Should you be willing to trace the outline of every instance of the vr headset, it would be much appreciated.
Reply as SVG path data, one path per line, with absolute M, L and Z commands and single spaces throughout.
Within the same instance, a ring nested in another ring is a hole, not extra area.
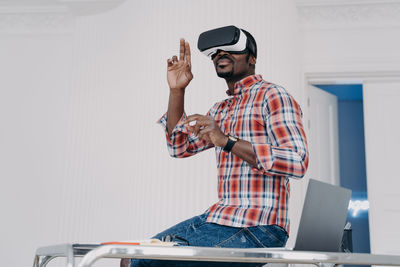
M 240 29 L 234 26 L 227 26 L 225 27 L 219 28 L 207 31 L 200 34 L 198 41 L 198 48 L 201 52 L 207 56 L 211 57 L 213 60 L 219 49 L 233 54 L 240 54 L 245 53 L 249 51 L 256 57 L 256 49 L 253 43 L 249 41 L 245 33 Z

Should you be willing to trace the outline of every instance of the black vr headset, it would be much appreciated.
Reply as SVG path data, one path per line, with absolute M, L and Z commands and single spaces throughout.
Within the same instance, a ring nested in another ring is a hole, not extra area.
M 219 50 L 222 50 L 234 54 L 240 54 L 245 53 L 248 51 L 252 53 L 256 57 L 257 55 L 256 46 L 254 38 L 250 41 L 245 32 L 242 30 L 234 26 L 227 26 L 225 27 L 219 28 L 207 31 L 200 34 L 198 41 L 198 48 L 201 52 L 207 56 L 211 57 L 213 59 Z M 252 37 L 253 37 L 249 34 L 248 35 Z

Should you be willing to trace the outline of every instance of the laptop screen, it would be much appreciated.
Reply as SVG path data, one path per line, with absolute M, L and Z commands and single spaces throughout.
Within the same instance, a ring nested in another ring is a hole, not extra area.
M 342 238 L 348 209 L 349 202 L 351 195 L 351 190 L 329 184 L 315 180 L 310 179 L 307 190 L 295 245 L 294 250 L 320 251 L 333 252 L 338 252 L 340 248 Z

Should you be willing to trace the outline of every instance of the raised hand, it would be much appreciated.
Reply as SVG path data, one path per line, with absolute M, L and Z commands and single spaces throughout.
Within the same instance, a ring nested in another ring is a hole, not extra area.
M 168 65 L 167 70 L 167 78 L 170 89 L 174 91 L 179 90 L 184 90 L 193 78 L 193 75 L 191 71 L 191 56 L 189 43 L 184 40 L 185 39 L 180 39 L 180 48 L 179 61 L 177 56 L 173 56 L 173 57 L 167 60 Z

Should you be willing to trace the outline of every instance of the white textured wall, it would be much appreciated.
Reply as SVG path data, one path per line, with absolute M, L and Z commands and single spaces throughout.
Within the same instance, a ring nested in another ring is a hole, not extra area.
M 367 170 L 368 196 L 370 202 L 369 221 L 371 248 L 371 253 L 394 254 L 399 253 L 398 230 L 390 226 L 390 221 L 398 225 L 399 210 L 388 208 L 387 203 L 400 203 L 400 194 L 392 194 L 391 188 L 396 188 L 400 186 L 399 179 L 392 179 L 388 174 L 396 173 L 388 168 L 382 167 L 383 163 L 378 160 L 371 160 L 378 155 L 383 154 L 388 157 L 397 153 L 396 145 L 384 147 L 384 141 L 388 139 L 377 134 L 377 129 L 384 133 L 394 136 L 395 128 L 390 131 L 384 130 L 376 123 L 392 117 L 393 112 L 388 108 L 394 105 L 387 105 L 388 109 L 382 110 L 380 118 L 375 118 L 377 105 L 377 98 L 387 100 L 381 95 L 389 95 L 388 100 L 397 98 L 390 90 L 395 91 L 399 88 L 391 84 L 400 79 L 400 2 L 395 0 L 380 1 L 336 0 L 329 1 L 307 0 L 297 0 L 299 21 L 301 30 L 300 35 L 302 71 L 312 82 L 329 83 L 364 83 L 364 114 L 366 145 Z M 386 185 L 385 190 L 373 186 L 378 182 Z M 385 154 L 375 152 L 385 148 Z M 314 160 L 311 154 L 310 164 L 315 164 Z M 383 169 L 388 172 L 377 171 Z M 382 161 L 383 157 L 377 156 Z
M 0 157 L 1 167 L 0 208 L 3 218 L 0 229 L 0 248 L 3 266 L 25 266 L 31 264 L 37 246 L 68 242 L 92 242 L 146 238 L 179 221 L 202 212 L 216 200 L 216 173 L 214 152 L 211 150 L 191 158 L 178 160 L 168 156 L 162 131 L 155 121 L 167 110 L 168 88 L 166 80 L 166 59 L 178 52 L 178 41 L 180 37 L 186 38 L 192 46 L 194 80 L 187 90 L 186 109 L 188 113 L 205 113 L 213 103 L 225 97 L 226 84 L 216 76 L 211 62 L 197 51 L 196 43 L 199 33 L 212 28 L 232 24 L 245 28 L 253 34 L 258 42 L 259 54 L 256 72 L 262 74 L 265 79 L 283 85 L 301 102 L 303 98 L 300 82 L 297 43 L 296 5 L 290 0 L 224 1 L 145 0 L 139 1 L 127 0 L 117 8 L 99 15 L 83 16 L 25 13 L 0 21 L 0 69 L 3 75 L 0 81 Z M 0 13 L 0 18 L 9 18 L 10 14 Z M 299 201 L 293 201 L 295 210 L 299 208 Z M 51 22 L 44 23 L 43 16 Z
M 399 36 L 400 22 L 400 2 L 396 0 L 381 1 L 377 0 L 366 1 L 350 0 L 334 0 L 330 3 L 315 5 L 319 0 L 310 0 L 311 4 L 299 4 L 298 9 L 299 13 L 302 67 L 305 73 L 326 73 L 330 74 L 345 73 L 368 73 L 386 75 L 400 71 L 400 40 Z M 309 0 L 296 0 L 301 3 Z

